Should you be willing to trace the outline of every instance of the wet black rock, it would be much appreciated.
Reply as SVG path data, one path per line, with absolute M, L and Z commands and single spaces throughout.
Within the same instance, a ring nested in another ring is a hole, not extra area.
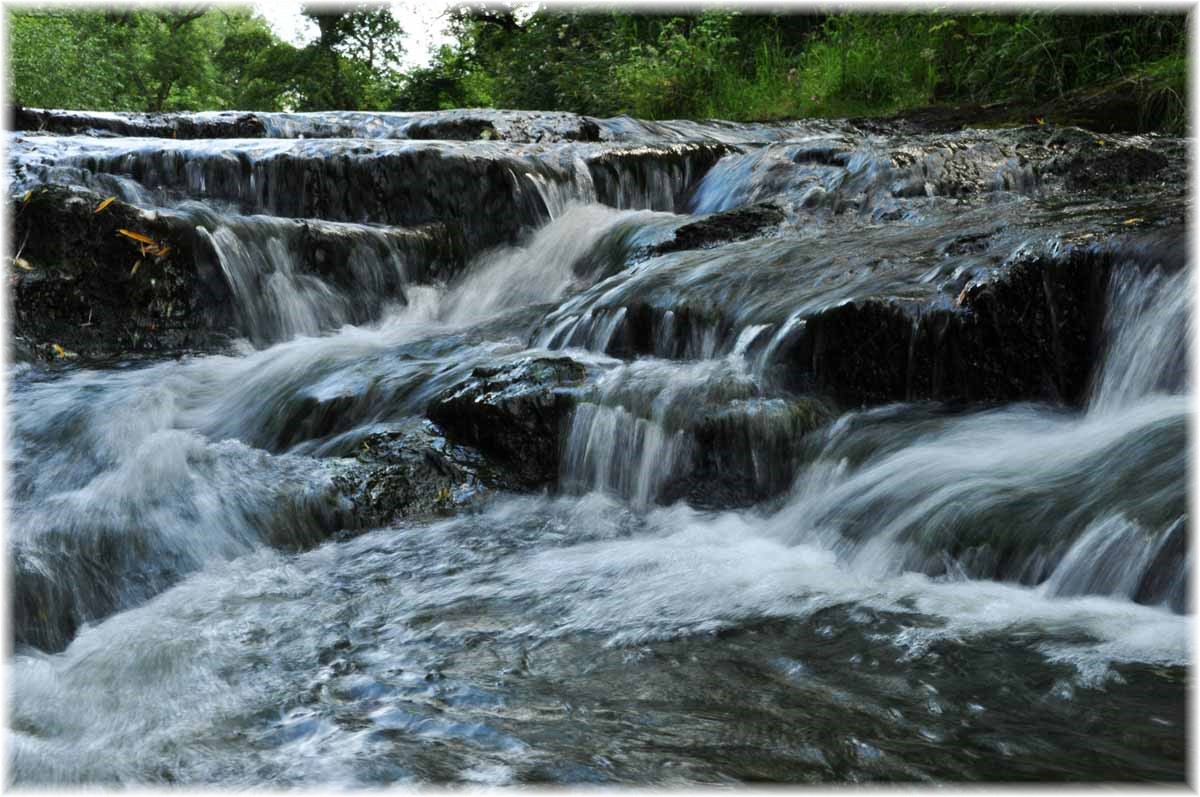
M 457 227 L 438 222 L 413 227 L 377 228 L 381 234 L 374 243 L 375 254 L 383 259 L 387 254 L 383 247 L 388 244 L 404 254 L 404 259 L 411 272 L 407 276 L 413 284 L 446 283 L 459 274 L 466 261 L 466 252 Z M 360 289 L 352 269 L 347 267 L 361 239 L 329 225 L 308 221 L 301 223 L 300 260 L 302 272 L 318 275 L 329 284 L 346 289 Z M 387 274 L 391 283 L 375 287 L 376 291 L 360 290 L 359 296 L 369 301 L 378 299 L 380 295 L 400 297 L 404 295 L 397 273 Z M 376 316 L 377 309 L 364 314 L 369 318 Z
M 1067 187 L 1072 190 L 1107 190 L 1118 189 L 1153 179 L 1168 167 L 1168 159 L 1162 154 L 1142 147 L 1130 146 L 1106 147 L 1098 142 L 1093 145 L 1075 153 L 1058 167 L 1063 172 Z
M 18 551 L 10 554 L 10 569 L 11 575 L 9 602 L 11 609 L 10 619 L 13 624 L 13 642 L 18 646 L 31 646 L 51 652 L 64 649 L 77 632 L 80 622 L 73 593 L 49 568 L 49 562 L 30 562 Z
M 186 139 L 263 137 L 267 133 L 263 120 L 253 113 L 225 112 L 199 114 L 167 113 L 125 113 L 118 115 L 81 111 L 31 109 L 17 106 L 11 108 L 12 130 L 71 135 L 86 134 L 106 136 L 136 136 Z
M 699 180 L 719 159 L 736 150 L 731 146 L 714 142 L 689 142 L 625 148 L 602 151 L 585 160 L 599 202 L 617 208 L 644 208 L 661 211 L 682 212 L 692 191 Z
M 851 406 L 917 399 L 984 402 L 1038 400 L 1077 405 L 1086 393 L 1100 347 L 1107 286 L 1111 268 L 1126 261 L 1127 250 L 1141 247 L 1155 263 L 1169 269 L 1180 268 L 1184 245 L 1178 237 L 1168 236 L 1144 244 L 1134 241 L 1069 246 L 1057 255 L 1028 253 L 985 279 L 968 284 L 952 304 L 890 298 L 872 298 L 848 302 L 812 315 L 784 350 L 795 388 L 826 390 L 844 404 Z
M 478 451 L 450 443 L 430 421 L 415 419 L 399 428 L 367 436 L 359 445 L 353 465 L 339 472 L 333 482 L 350 503 L 346 528 L 359 529 L 376 528 L 397 522 L 452 514 L 481 501 L 493 490 L 514 488 L 512 481 L 503 471 L 494 468 Z
M 684 225 L 675 230 L 673 239 L 657 245 L 650 250 L 651 256 L 674 251 L 699 248 L 715 243 L 740 240 L 757 236 L 784 221 L 785 215 L 776 204 L 765 202 L 721 213 L 714 214 Z
M 270 270 L 240 275 L 246 295 L 236 302 L 230 279 L 208 231 L 228 224 L 247 240 L 266 234 L 293 253 L 295 273 L 315 275 L 332 288 L 354 296 L 347 322 L 362 323 L 376 319 L 387 301 L 405 302 L 404 279 L 416 283 L 447 282 L 460 272 L 466 256 L 455 228 L 437 222 L 413 228 L 367 228 L 314 221 L 272 220 L 267 227 L 261 219 L 146 211 L 116 199 L 106 204 L 100 194 L 48 184 L 14 200 L 11 249 L 17 257 L 9 266 L 14 318 L 14 352 L 19 358 L 104 357 L 116 354 L 157 354 L 226 348 L 233 337 L 247 336 L 261 345 L 272 341 L 253 316 L 270 316 L 263 308 L 243 306 L 269 293 L 266 287 L 276 276 Z M 386 262 L 398 252 L 409 274 L 386 268 L 364 273 L 353 265 L 364 257 Z
M 97 212 L 102 200 L 100 196 L 52 185 L 33 190 L 11 204 L 13 261 L 8 264 L 14 337 L 24 339 L 29 350 L 42 357 L 103 356 L 119 352 L 143 353 L 212 348 L 224 344 L 233 324 L 231 295 L 221 273 L 195 256 L 195 236 L 190 226 L 178 219 L 143 211 L 116 200 Z
M 528 358 L 494 368 L 476 368 L 469 378 L 430 403 L 427 414 L 446 434 L 450 440 L 476 448 L 510 471 L 516 482 L 526 487 L 535 488 L 554 483 L 558 474 L 563 426 L 589 371 L 585 366 L 569 358 Z
M 718 509 L 749 506 L 783 493 L 790 487 L 804 456 L 803 437 L 832 421 L 836 414 L 828 403 L 816 397 L 785 399 L 755 399 L 735 401 L 705 414 L 688 430 L 691 438 L 691 456 L 682 471 L 667 483 L 659 497 L 660 503 L 671 503 L 682 498 L 695 507 Z

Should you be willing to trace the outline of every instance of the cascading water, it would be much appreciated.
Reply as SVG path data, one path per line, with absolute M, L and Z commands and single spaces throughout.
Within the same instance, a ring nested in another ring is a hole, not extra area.
M 28 266 L 12 273 L 16 335 L 36 353 L 10 366 L 11 781 L 21 785 L 375 786 L 402 783 L 696 783 L 900 780 L 1182 780 L 1192 601 L 1186 489 L 1189 307 L 1182 141 L 1114 135 L 1101 151 L 1085 131 L 1033 129 L 917 134 L 829 121 L 772 125 L 586 119 L 565 114 L 455 111 L 438 114 L 266 114 L 182 117 L 80 116 L 71 124 L 122 135 L 12 135 L 9 154 L 17 231 L 29 230 Z M 119 209 L 116 225 L 149 241 L 107 232 L 90 265 L 112 264 L 124 301 L 148 303 L 142 335 L 155 335 L 167 281 L 208 349 L 83 357 L 47 298 L 103 291 L 39 230 L 89 236 Z M 1096 187 L 1110 151 L 1150 170 Z M 122 138 L 166 131 L 205 129 L 214 139 Z

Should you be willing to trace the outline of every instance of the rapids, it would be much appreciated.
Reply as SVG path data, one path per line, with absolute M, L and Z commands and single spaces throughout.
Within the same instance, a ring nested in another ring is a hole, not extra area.
M 588 119 L 565 114 L 454 111 L 437 114 L 61 115 L 76 134 L 9 133 L 9 193 L 15 208 L 52 183 L 91 203 L 114 194 L 136 218 L 183 231 L 188 279 L 215 281 L 227 313 L 196 314 L 204 346 L 88 356 L 16 356 L 8 367 L 8 533 L 11 611 L 9 777 L 12 784 L 354 787 L 428 783 L 665 785 L 850 781 L 1183 781 L 1192 611 L 1187 490 L 1190 298 L 1184 141 L 1146 135 L 1096 144 L 1086 131 L 1026 129 L 935 134 L 830 121 L 773 125 Z M 29 291 L 64 275 L 29 253 L 34 270 L 9 284 L 22 352 L 69 338 L 38 340 Z M 475 379 L 469 441 L 428 419 Z M 362 509 L 398 490 L 419 506 L 382 521 Z M 536 456 L 551 478 L 531 489 L 513 461 Z M 373 460 L 380 439 L 397 441 L 411 459 Z M 535 449 L 526 429 L 557 429 L 558 439 Z M 419 467 L 462 481 L 430 488 Z

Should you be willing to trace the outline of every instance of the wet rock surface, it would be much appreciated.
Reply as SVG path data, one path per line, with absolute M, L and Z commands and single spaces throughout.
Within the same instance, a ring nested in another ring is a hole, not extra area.
M 252 274 L 233 274 L 210 230 L 263 228 L 269 244 L 289 253 L 298 281 L 309 277 L 354 297 L 340 320 L 361 323 L 377 318 L 386 302 L 405 303 L 404 285 L 449 281 L 462 269 L 463 245 L 444 224 L 370 230 L 314 221 L 282 222 L 269 225 L 253 218 L 230 220 L 208 214 L 193 215 L 147 210 L 82 189 L 48 185 L 34 188 L 12 202 L 14 255 L 8 264 L 11 303 L 14 310 L 14 350 L 20 358 L 60 359 L 81 356 L 92 359 L 124 355 L 168 354 L 227 349 L 233 338 L 245 335 L 261 343 L 271 341 L 271 328 L 258 323 L 257 315 L 285 312 L 255 300 L 271 292 L 270 284 L 286 277 L 268 269 Z M 384 260 L 391 254 L 404 258 L 407 269 L 366 271 L 361 261 Z M 332 305 L 332 295 L 320 300 Z
M 829 403 L 816 399 L 750 399 L 733 402 L 700 417 L 688 431 L 693 438 L 692 453 L 682 472 L 667 482 L 657 500 L 666 504 L 685 499 L 692 506 L 711 509 L 751 506 L 785 493 L 799 470 L 805 450 L 805 436 L 831 422 L 837 416 Z
M 349 498 L 349 528 L 368 529 L 394 524 L 400 521 L 452 515 L 479 504 L 497 490 L 512 489 L 518 486 L 504 469 L 493 466 L 476 450 L 449 442 L 437 426 L 426 421 L 406 424 L 401 428 L 369 435 L 358 446 L 354 464 L 334 477 L 335 486 Z
M 782 355 L 791 365 L 793 379 L 828 390 L 847 406 L 917 399 L 985 402 L 1035 400 L 1077 405 L 1085 394 L 1100 345 L 1106 290 L 1112 265 L 1120 256 L 1097 246 L 1083 246 L 1049 257 L 1031 255 L 1010 263 L 992 279 L 967 285 L 950 306 L 875 299 L 839 305 L 807 319 L 803 331 Z M 1179 264 L 1175 241 L 1157 246 L 1159 253 Z
M 558 475 L 563 427 L 588 372 L 585 366 L 569 358 L 532 358 L 499 368 L 478 368 L 472 371 L 471 378 L 434 400 L 427 409 L 428 417 L 442 428 L 450 439 L 479 449 L 510 470 L 517 482 L 529 488 L 553 484 Z
M 1133 778 L 1180 781 L 1186 768 L 1185 695 L 1189 657 L 1188 438 L 1187 141 L 1045 125 L 940 132 L 889 119 L 738 124 L 464 110 L 422 114 L 87 115 L 10 137 L 13 319 L 25 357 L 8 374 L 14 782 L 375 787 L 400 783 L 725 783 L 743 781 Z M 748 723 L 746 694 L 767 698 Z
M 91 112 L 33 109 L 18 106 L 10 108 L 11 125 L 8 129 L 68 135 L 148 136 L 152 137 L 197 139 L 220 138 L 247 138 L 264 136 L 267 130 L 261 119 L 253 113 L 219 112 L 203 114 L 158 113 L 128 113 L 118 114 Z
M 778 206 L 768 203 L 763 203 L 713 215 L 677 228 L 672 239 L 652 248 L 648 254 L 657 255 L 675 251 L 699 248 L 716 243 L 741 240 L 763 234 L 784 221 L 785 215 Z
M 8 265 L 14 339 L 23 341 L 29 352 L 46 360 L 80 355 L 94 357 L 123 353 L 172 352 L 211 348 L 225 344 L 234 328 L 230 294 L 222 277 L 198 259 L 191 227 L 115 200 L 101 209 L 102 196 L 58 186 L 34 188 L 11 204 L 13 259 Z

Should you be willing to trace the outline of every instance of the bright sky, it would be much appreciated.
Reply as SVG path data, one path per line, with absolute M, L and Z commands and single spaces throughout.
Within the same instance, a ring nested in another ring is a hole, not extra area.
M 446 29 L 447 25 L 446 14 L 449 4 L 434 1 L 394 2 L 390 3 L 393 14 L 405 31 L 404 41 L 405 53 L 402 66 L 406 68 L 427 64 L 438 47 L 451 41 Z M 313 41 L 317 35 L 316 25 L 302 16 L 300 0 L 274 0 L 254 4 L 253 9 L 266 20 L 280 38 L 297 45 L 302 45 Z

